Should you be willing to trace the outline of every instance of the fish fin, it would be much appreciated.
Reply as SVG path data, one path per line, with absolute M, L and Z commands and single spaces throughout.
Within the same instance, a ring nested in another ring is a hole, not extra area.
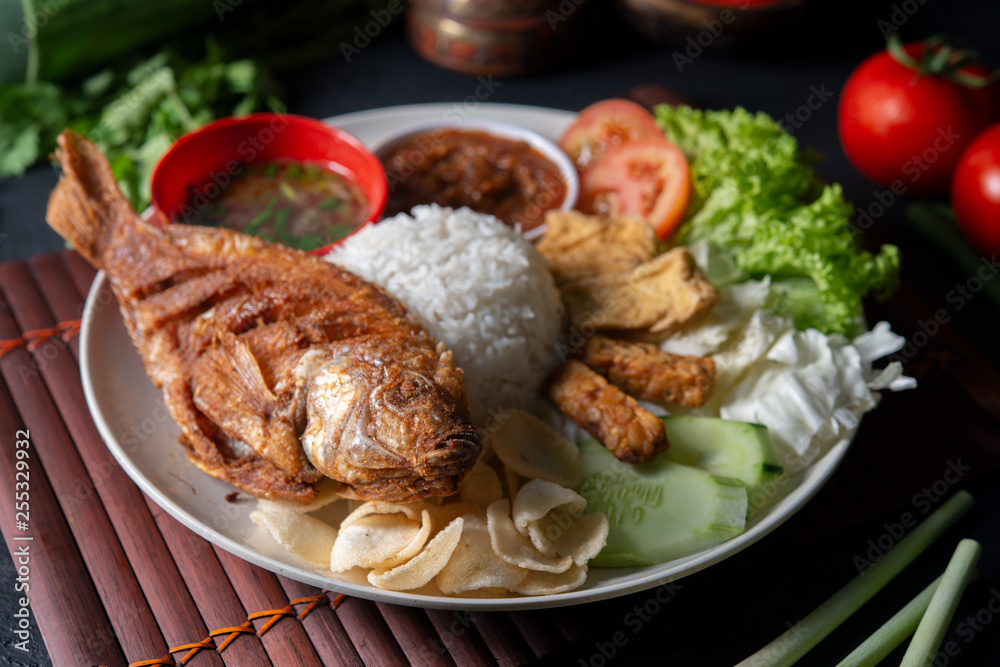
M 56 156 L 62 167 L 64 173 L 49 200 L 46 217 L 48 224 L 73 246 L 89 262 L 97 268 L 102 268 L 100 247 L 121 224 L 138 224 L 138 219 L 129 202 L 119 189 L 109 163 L 96 146 L 80 134 L 66 129 L 59 135 Z
M 217 336 L 214 347 L 206 354 L 208 363 L 205 369 L 209 375 L 201 384 L 196 400 L 201 400 L 201 408 L 231 437 L 245 442 L 260 455 L 287 472 L 307 478 L 314 472 L 303 451 L 295 429 L 294 406 L 282 404 L 267 384 L 257 360 L 246 342 L 228 331 Z
M 232 409 L 241 413 L 266 419 L 276 405 L 277 399 L 266 383 L 257 360 L 246 342 L 239 339 L 230 332 L 219 338 L 211 356 L 211 369 L 222 386 L 228 387 L 230 400 L 229 404 Z

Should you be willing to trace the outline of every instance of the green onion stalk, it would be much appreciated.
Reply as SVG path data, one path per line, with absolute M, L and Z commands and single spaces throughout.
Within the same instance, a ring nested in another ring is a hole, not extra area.
M 973 507 L 972 495 L 964 491 L 959 491 L 872 566 L 852 580 L 794 626 L 754 654 L 741 662 L 737 667 L 790 667 L 854 613 Z

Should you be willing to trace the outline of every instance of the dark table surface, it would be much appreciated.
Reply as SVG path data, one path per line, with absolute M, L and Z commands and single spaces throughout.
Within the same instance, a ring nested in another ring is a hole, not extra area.
M 636 86 L 653 83 L 665 86 L 704 108 L 728 108 L 738 105 L 782 118 L 798 109 L 815 89 L 831 92 L 829 98 L 793 131 L 801 144 L 826 156 L 817 169 L 826 180 L 841 182 L 849 199 L 864 208 L 874 201 L 878 188 L 852 169 L 838 144 L 835 121 L 838 93 L 854 65 L 884 42 L 877 21 L 891 17 L 895 2 L 875 2 L 853 7 L 842 3 L 829 22 L 774 36 L 767 53 L 722 55 L 706 53 L 678 73 L 670 49 L 650 47 L 629 32 L 609 8 L 594 9 L 588 18 L 583 53 L 569 65 L 529 77 L 493 77 L 499 84 L 488 101 L 576 110 L 602 98 L 622 96 Z M 714 589 L 710 598 L 688 602 L 679 594 L 676 614 L 660 613 L 635 639 L 616 651 L 615 660 L 627 665 L 651 656 L 676 659 L 671 664 L 721 664 L 706 656 L 727 655 L 718 648 L 732 642 L 752 651 L 821 600 L 814 591 L 833 591 L 851 575 L 851 559 L 869 538 L 884 532 L 878 521 L 836 543 L 793 554 L 773 553 L 768 568 L 732 576 L 737 565 L 729 565 L 728 587 Z M 336 59 L 283 75 L 291 112 L 318 117 L 394 105 L 465 100 L 479 83 L 475 77 L 442 70 L 415 56 L 396 27 L 348 61 Z M 58 176 L 50 165 L 36 167 L 23 177 L 0 181 L 0 262 L 62 249 L 62 242 L 44 223 L 45 201 Z M 871 246 L 890 241 L 901 246 L 904 259 L 904 283 L 926 303 L 943 305 L 946 292 L 968 278 L 903 222 L 905 197 L 889 209 L 862 241 Z M 921 0 L 902 28 L 904 39 L 922 38 L 938 31 L 965 35 L 993 65 L 1000 64 L 1000 13 L 995 2 L 952 2 Z M 977 592 L 984 599 L 968 603 L 973 614 L 1000 583 L 996 562 L 1000 561 L 1000 485 L 994 480 L 977 489 L 977 517 L 964 533 L 981 541 L 986 549 Z M 974 299 L 951 321 L 951 326 L 995 367 L 1000 365 L 995 333 L 1000 311 L 986 299 Z M 982 631 L 968 649 L 946 660 L 949 665 L 1000 665 L 1000 619 Z M 831 655 L 844 655 L 876 626 L 873 615 L 865 624 L 848 625 L 822 646 Z M 30 658 L 12 648 L 12 633 L 5 630 L 0 638 L 0 664 L 50 664 L 40 641 L 33 642 Z M 0 563 L 0 615 L 9 620 L 14 609 L 14 568 L 5 548 Z M 602 664 L 596 642 L 553 657 L 574 664 Z M 919 588 L 914 584 L 888 592 L 881 611 L 899 609 Z M 940 557 L 913 565 L 913 581 L 937 577 L 943 562 Z M 821 654 L 810 658 L 809 664 L 833 664 L 837 661 Z M 621 618 L 608 619 L 608 637 L 623 623 Z M 766 540 L 752 548 L 759 556 L 771 548 Z M 911 498 L 902 497 L 898 508 L 905 510 Z M 954 623 L 949 638 L 958 637 Z

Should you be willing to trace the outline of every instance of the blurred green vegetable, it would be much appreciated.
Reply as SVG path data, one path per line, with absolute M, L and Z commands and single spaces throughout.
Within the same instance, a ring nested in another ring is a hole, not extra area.
M 305 64 L 327 58 L 353 56 L 402 16 L 405 6 L 402 0 L 288 0 L 278 4 L 265 0 L 170 0 L 166 3 L 136 0 L 0 0 L 0 34 L 5 34 L 5 54 L 0 59 L 0 178 L 20 174 L 54 150 L 56 135 L 69 126 L 89 136 L 107 155 L 123 189 L 138 209 L 149 201 L 149 175 L 161 155 L 180 135 L 216 118 L 262 110 L 284 110 L 272 79 L 264 73 Z M 183 39 L 163 48 L 164 40 L 184 34 Z
M 154 2 L 134 0 L 6 0 L 0 4 L 0 34 L 4 35 L 4 54 L 0 61 L 0 83 L 13 83 L 41 81 L 62 81 L 92 71 L 115 58 L 212 20 L 218 14 L 212 3 L 201 0 L 171 0 L 167 2 Z
M 0 86 L 0 178 L 20 174 L 54 148 L 56 135 L 68 126 L 92 139 L 108 157 L 120 185 L 138 211 L 149 203 L 149 180 L 153 169 L 161 156 L 178 137 L 216 118 L 264 109 L 279 111 L 284 109 L 271 80 L 250 61 L 223 62 L 214 43 L 209 41 L 204 61 L 194 62 L 164 51 L 124 71 L 104 70 L 84 81 L 79 89 L 67 90 L 50 83 L 38 83 Z
M 42 81 L 69 82 L 120 61 L 135 62 L 135 53 L 145 51 L 146 55 L 162 47 L 166 40 L 184 37 L 199 42 L 210 33 L 233 59 L 251 57 L 272 71 L 340 55 L 346 43 L 350 49 L 368 41 L 403 14 L 404 0 L 288 0 L 278 3 L 266 0 L 5 0 L 0 3 L 0 32 L 4 43 L 0 66 L 0 84 Z
M 796 140 L 765 113 L 752 114 L 741 108 L 730 111 L 705 111 L 662 105 L 656 108 L 656 118 L 667 137 L 682 149 L 690 160 L 694 195 L 687 221 L 681 228 L 677 239 L 683 243 L 704 239 L 730 255 L 738 267 L 754 278 L 770 275 L 799 328 L 814 327 L 826 333 L 858 334 L 863 297 L 870 292 L 887 296 L 897 285 L 899 265 L 898 248 L 886 244 L 876 256 L 860 248 L 850 225 L 853 207 L 845 201 L 839 184 L 824 186 L 799 151 Z

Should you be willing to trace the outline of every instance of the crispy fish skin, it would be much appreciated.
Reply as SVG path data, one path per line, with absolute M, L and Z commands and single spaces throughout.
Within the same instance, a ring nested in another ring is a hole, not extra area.
M 715 379 L 715 364 L 712 359 L 694 356 L 680 355 L 666 352 L 651 344 L 616 340 L 595 334 L 585 344 L 581 357 L 582 362 L 605 377 L 628 394 L 637 398 L 658 403 L 676 404 L 685 407 L 695 407 L 703 405 L 708 399 Z
M 664 425 L 660 419 L 637 404 L 635 400 L 578 360 L 570 359 L 555 372 L 547 385 L 547 396 L 560 410 L 599 441 L 620 460 L 627 463 L 641 463 L 651 460 L 668 446 Z
M 338 481 L 340 494 L 358 499 L 411 500 L 456 492 L 480 452 L 480 439 L 471 423 L 462 374 L 443 345 L 437 344 L 396 299 L 356 276 L 322 260 L 225 229 L 168 225 L 161 228 L 141 221 L 120 192 L 106 160 L 92 143 L 68 130 L 59 137 L 58 157 L 65 171 L 49 202 L 47 221 L 90 262 L 107 273 L 131 337 L 154 384 L 160 388 L 192 462 L 203 471 L 259 497 L 291 499 L 306 503 L 316 495 L 316 484 L 324 475 Z

